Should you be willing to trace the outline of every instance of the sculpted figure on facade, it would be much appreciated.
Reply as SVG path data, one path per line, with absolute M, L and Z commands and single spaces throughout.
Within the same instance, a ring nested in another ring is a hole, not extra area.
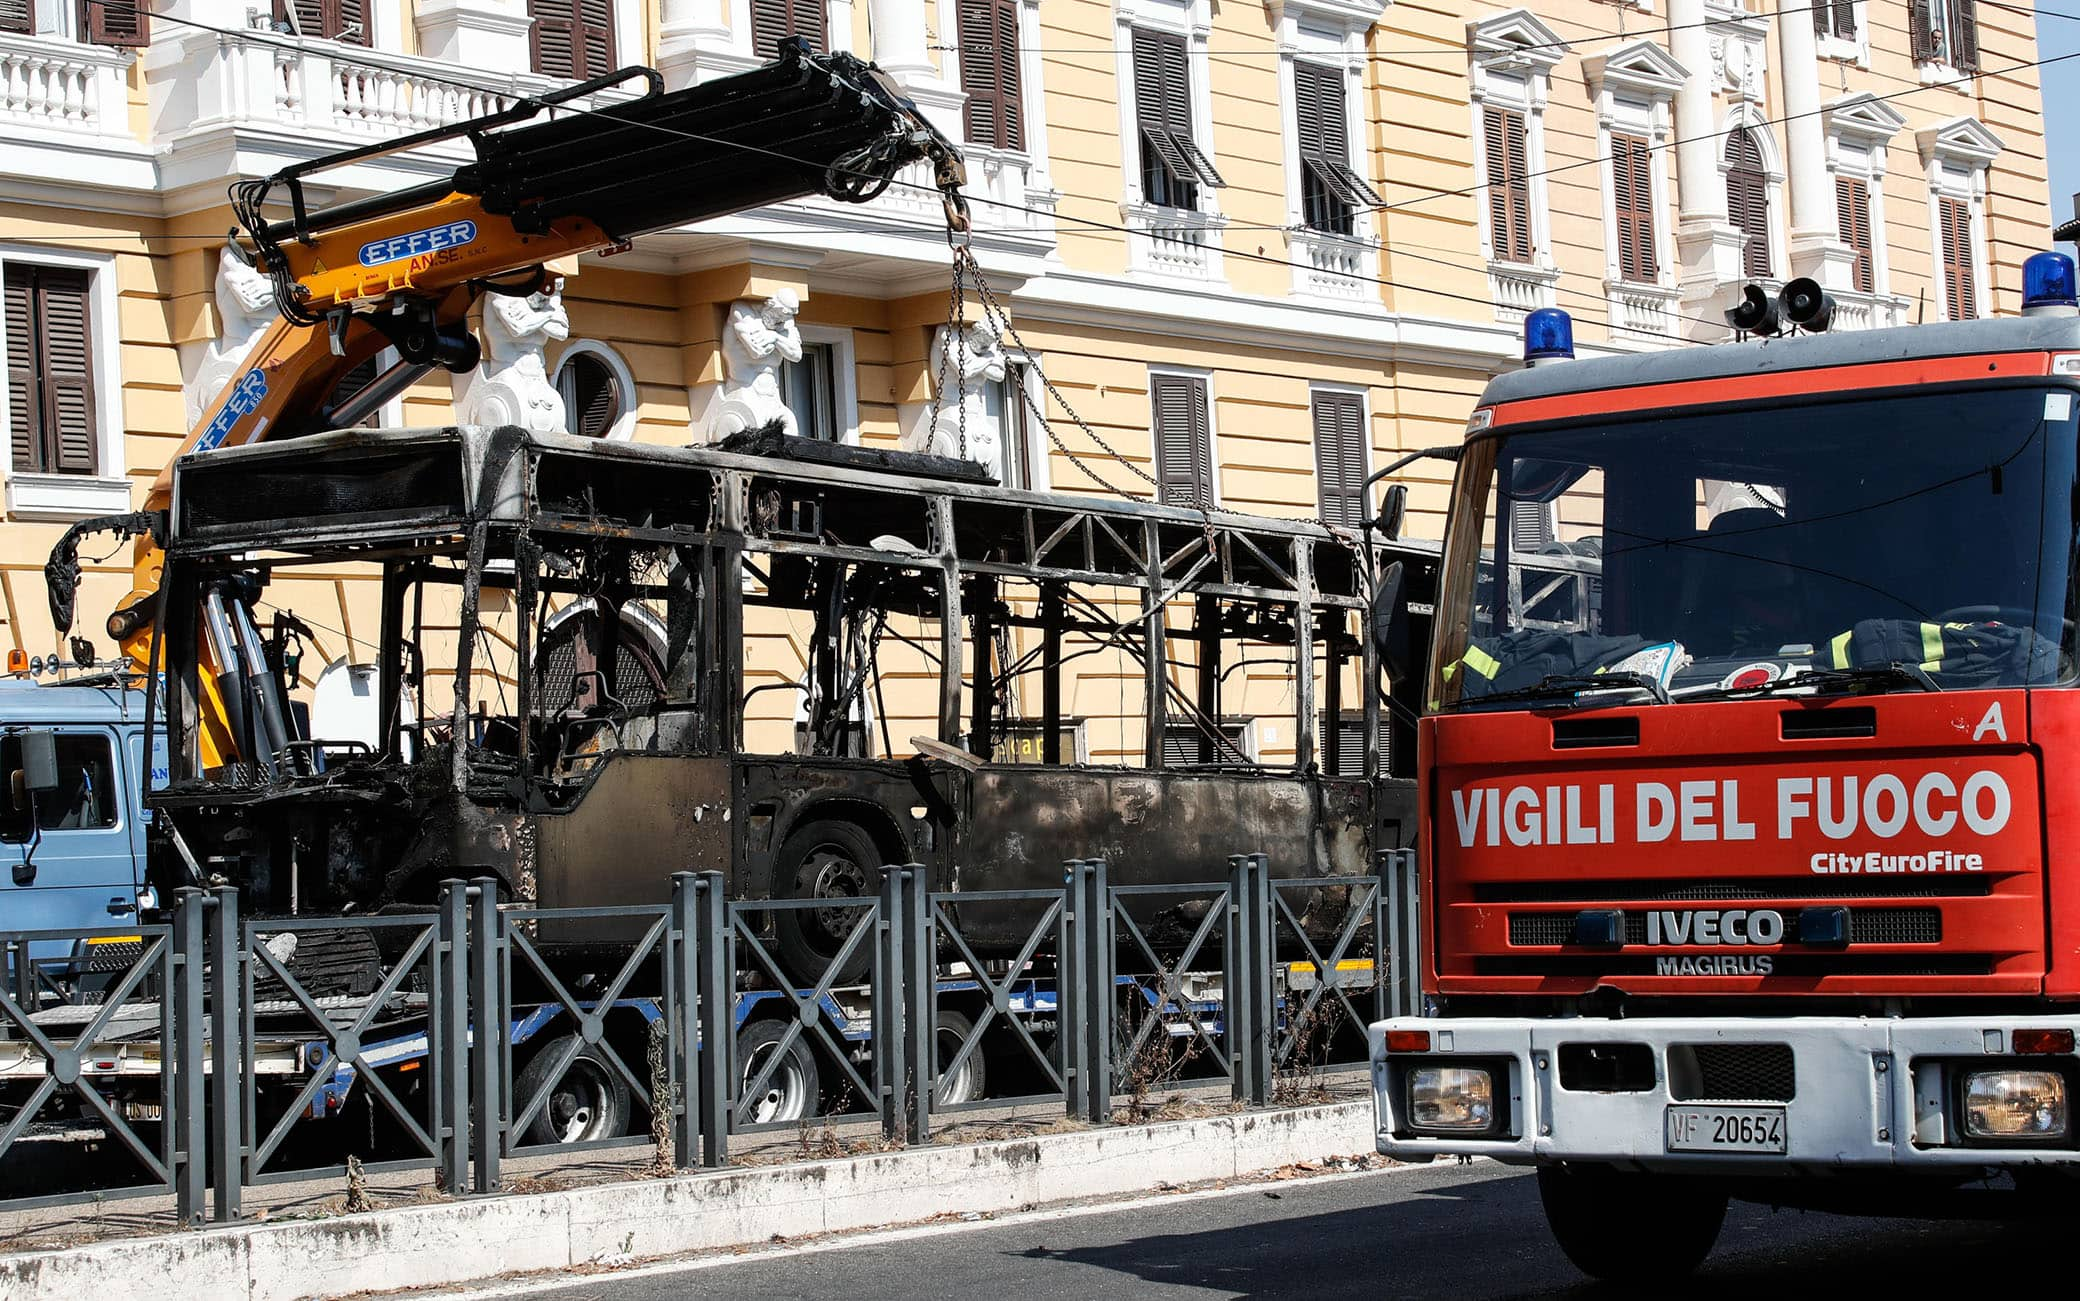
M 207 346 L 193 379 L 185 386 L 184 399 L 188 425 L 193 428 L 224 388 L 237 377 L 247 356 L 277 314 L 270 279 L 228 248 L 220 255 L 213 293 L 220 324 L 219 334 Z
M 1000 483 L 1004 480 L 1002 414 L 990 400 L 1008 374 L 1008 362 L 995 327 L 987 322 L 976 322 L 958 333 L 942 325 L 935 333 L 930 365 L 934 382 L 943 386 L 937 404 L 926 408 L 926 420 L 904 442 L 905 449 L 970 460 L 984 466 Z
M 493 295 L 486 298 L 482 325 L 483 362 L 457 399 L 458 415 L 463 424 L 490 426 L 516 425 L 537 433 L 567 433 L 565 404 L 547 372 L 544 353 L 547 343 L 569 338 L 569 319 L 562 301 L 563 280 L 557 277 L 547 292 L 521 297 Z
M 765 300 L 739 300 L 731 306 L 721 343 L 726 373 L 708 420 L 709 441 L 719 441 L 744 430 L 760 428 L 777 421 L 786 435 L 799 435 L 799 422 L 786 403 L 781 380 L 782 366 L 803 360 L 803 344 L 796 321 L 800 301 L 793 291 L 783 288 Z

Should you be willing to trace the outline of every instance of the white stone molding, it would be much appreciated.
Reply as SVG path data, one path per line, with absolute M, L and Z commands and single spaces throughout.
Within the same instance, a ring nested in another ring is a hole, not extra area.
M 89 272 L 89 303 L 96 430 L 96 474 L 23 473 L 6 464 L 6 507 L 11 517 L 25 519 L 71 520 L 129 510 L 131 498 L 126 466 L 122 346 L 115 256 L 107 252 L 0 244 L 0 273 L 9 262 L 77 268 Z M 0 363 L 0 413 L 6 410 L 7 369 Z M 5 330 L 0 328 L 0 355 L 5 352 Z
M 559 278 L 548 293 L 527 296 L 491 295 L 485 299 L 481 333 L 485 357 L 478 371 L 464 380 L 457 402 L 458 419 L 462 424 L 486 426 L 515 425 L 536 433 L 562 433 L 568 431 L 565 404 L 545 368 L 544 351 L 551 341 L 561 342 L 569 337 L 569 320 L 562 301 L 562 282 Z
M 784 288 L 765 300 L 740 299 L 731 306 L 721 342 L 726 375 L 708 413 L 707 439 L 714 443 L 745 430 L 755 430 L 777 421 L 785 435 L 799 435 L 799 422 L 787 405 L 780 375 L 783 365 L 803 360 L 803 337 L 796 320 L 800 302 L 793 291 Z
M 1941 246 L 1940 200 L 1948 197 L 1967 203 L 1969 235 L 1972 249 L 1975 308 L 1980 317 L 1992 315 L 1992 288 L 1985 212 L 1989 167 L 2006 147 L 1999 137 L 1977 119 L 1960 115 L 1929 125 L 1916 133 L 1916 144 L 1928 178 L 1928 226 L 1934 270 L 1931 298 L 1936 320 L 1949 319 Z
M 278 315 L 270 277 L 247 263 L 227 246 L 219 255 L 214 287 L 214 299 L 219 325 L 219 334 L 208 342 L 192 377 L 184 384 L 183 393 L 187 426 L 193 429 L 224 387 L 237 375 L 246 356 Z
M 1867 92 L 1836 99 L 1822 110 L 1827 152 L 1826 167 L 1831 177 L 1848 177 L 1866 182 L 1872 242 L 1872 292 L 1866 296 L 1852 288 L 1832 291 L 1843 310 L 1838 313 L 1842 328 L 1877 328 L 1906 323 L 1910 300 L 1891 294 L 1889 243 L 1884 189 L 1890 142 L 1905 125 L 1905 118 L 1882 99 Z
M 1674 102 L 1690 74 L 1671 54 L 1651 41 L 1637 40 L 1583 61 L 1583 75 L 1596 109 L 1598 157 L 1605 160 L 1598 173 L 1606 262 L 1603 280 L 1612 343 L 1621 346 L 1659 345 L 1680 334 L 1674 314 L 1681 296 L 1676 277 L 1677 243 L 1670 221 L 1670 143 Z M 1623 274 L 1619 243 L 1615 183 L 1611 163 L 1613 134 L 1637 135 L 1648 141 L 1650 205 L 1653 213 L 1654 275 L 1648 280 L 1627 280 Z
M 1552 248 L 1546 167 L 1545 111 L 1549 103 L 1551 72 L 1572 50 L 1556 32 L 1527 9 L 1517 8 L 1466 24 L 1470 59 L 1470 104 L 1473 157 L 1484 181 L 1476 210 L 1481 255 L 1488 268 L 1497 321 L 1516 323 L 1530 310 L 1553 305 L 1559 271 Z M 1498 257 L 1495 245 L 1490 197 L 1485 188 L 1488 145 L 1485 110 L 1490 106 L 1518 112 L 1525 120 L 1527 187 L 1532 229 L 1533 259 L 1527 263 Z

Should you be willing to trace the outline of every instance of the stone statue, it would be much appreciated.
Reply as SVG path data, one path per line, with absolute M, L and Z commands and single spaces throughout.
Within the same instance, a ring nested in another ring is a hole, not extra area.
M 515 425 L 536 433 L 568 433 L 564 401 L 547 374 L 544 351 L 549 341 L 569 338 L 569 320 L 562 301 L 563 279 L 556 277 L 547 292 L 521 297 L 494 295 L 486 297 L 481 332 L 485 356 L 477 372 L 469 378 L 457 401 L 458 418 L 463 424 L 487 426 Z
M 987 321 L 970 325 L 959 336 L 943 325 L 936 330 L 930 364 L 933 383 L 942 386 L 937 403 L 926 408 L 929 428 L 922 422 L 904 442 L 904 449 L 971 460 L 985 467 L 1000 484 L 1004 479 L 1001 405 L 992 401 L 994 389 L 1006 379 L 1007 363 L 996 328 Z
M 195 375 L 183 392 L 189 428 L 195 427 L 223 389 L 238 375 L 248 354 L 277 315 L 270 277 L 247 263 L 228 247 L 220 254 L 214 289 L 215 303 L 220 324 L 219 335 L 208 344 Z
M 777 421 L 786 435 L 799 436 L 800 430 L 796 415 L 787 407 L 781 381 L 781 366 L 802 361 L 803 346 L 796 320 L 800 301 L 794 292 L 783 287 L 765 301 L 739 300 L 731 306 L 721 342 L 726 374 L 708 417 L 708 439 L 717 442 L 748 429 L 757 429 Z

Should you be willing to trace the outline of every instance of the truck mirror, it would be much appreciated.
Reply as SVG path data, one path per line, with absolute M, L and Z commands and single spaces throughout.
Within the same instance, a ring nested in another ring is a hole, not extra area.
M 1383 568 L 1373 596 L 1371 630 L 1377 656 L 1393 681 L 1404 681 L 1413 673 L 1415 666 L 1412 623 L 1406 597 L 1406 570 L 1403 562 L 1397 560 Z
M 21 731 L 18 735 L 21 756 L 20 783 L 22 791 L 32 796 L 56 791 L 60 785 L 55 733 L 47 729 Z
M 1405 520 L 1407 504 L 1407 486 L 1401 483 L 1389 484 L 1383 496 L 1382 505 L 1376 523 L 1377 530 L 1386 540 L 1393 541 L 1398 539 Z

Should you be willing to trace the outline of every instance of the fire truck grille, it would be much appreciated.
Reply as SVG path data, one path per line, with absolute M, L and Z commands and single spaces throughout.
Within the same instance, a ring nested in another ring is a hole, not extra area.
M 1934 944 L 1943 941 L 1942 910 L 1932 907 L 1911 908 L 1865 908 L 1850 910 L 1850 942 L 1854 944 Z M 1569 912 L 1517 912 L 1509 916 L 1509 944 L 1514 947 L 1552 947 L 1574 944 L 1575 913 Z M 1628 911 L 1624 917 L 1626 945 L 1647 944 L 1647 923 L 1645 911 Z
M 1786 1044 L 1697 1044 L 1671 1046 L 1669 1068 L 1671 1096 L 1681 1101 L 1791 1101 L 1795 1096 L 1796 1085 L 1794 1051 Z
M 1485 882 L 1474 885 L 1474 897 L 1481 902 L 1508 903 L 1677 902 L 1739 900 L 1980 897 L 1990 894 L 1993 882 L 1985 876 L 1857 876 L 1758 878 L 1744 881 L 1694 882 L 1553 880 L 1528 882 Z

